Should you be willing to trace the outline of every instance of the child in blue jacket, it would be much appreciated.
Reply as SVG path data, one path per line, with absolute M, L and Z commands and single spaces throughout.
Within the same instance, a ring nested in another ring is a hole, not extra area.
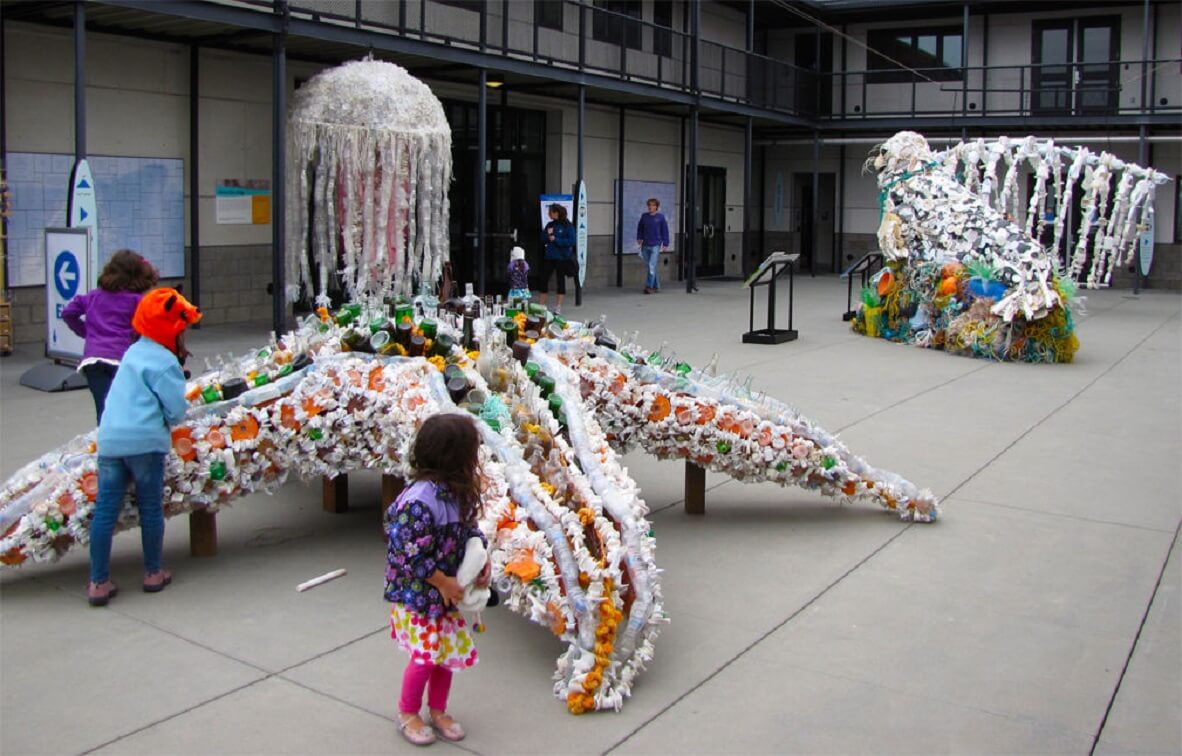
M 200 319 L 202 313 L 174 289 L 162 288 L 145 293 L 135 311 L 131 325 L 141 337 L 126 350 L 110 389 L 98 431 L 98 490 L 90 534 L 90 580 L 87 597 L 91 606 L 103 606 L 118 592 L 109 575 L 111 546 L 114 530 L 124 503 L 129 479 L 134 482 L 144 556 L 144 592 L 158 592 L 171 582 L 171 574 L 161 567 L 164 530 L 163 499 L 165 456 L 171 449 L 170 427 L 184 419 L 187 409 L 182 361 L 187 354 L 183 341 L 183 330 Z

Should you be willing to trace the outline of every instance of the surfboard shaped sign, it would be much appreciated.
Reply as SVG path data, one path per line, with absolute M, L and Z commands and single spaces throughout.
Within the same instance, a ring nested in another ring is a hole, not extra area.
M 1142 276 L 1148 276 L 1153 259 L 1154 251 L 1155 233 L 1154 214 L 1149 214 L 1147 220 L 1147 228 L 1140 236 L 1138 241 L 1139 245 L 1139 263 Z
M 88 271 L 90 276 L 96 281 L 99 272 L 98 259 L 100 252 L 98 248 L 98 235 L 99 221 L 95 183 L 86 158 L 76 162 L 71 176 L 68 211 L 68 225 L 73 228 L 86 227 L 92 228 Z
M 578 183 L 577 202 L 576 241 L 577 239 L 576 252 L 579 269 L 578 274 L 579 286 L 583 286 L 585 281 L 588 239 L 588 210 L 586 189 L 584 180 Z

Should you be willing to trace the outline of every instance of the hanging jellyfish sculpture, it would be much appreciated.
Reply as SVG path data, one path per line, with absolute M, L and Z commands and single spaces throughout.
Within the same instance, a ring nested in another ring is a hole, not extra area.
M 365 469 L 409 477 L 408 449 L 421 422 L 439 412 L 470 412 L 482 433 L 483 531 L 489 541 L 493 580 L 508 608 L 549 629 L 567 645 L 555 672 L 554 692 L 573 713 L 621 708 L 640 670 L 653 658 L 655 635 L 666 620 L 647 507 L 618 455 L 632 446 L 661 458 L 684 459 L 740 480 L 797 486 L 846 500 L 870 500 L 910 522 L 933 522 L 939 514 L 937 498 L 894 473 L 874 468 L 800 413 L 731 380 L 640 348 L 634 336 L 624 345 L 601 324 L 569 323 L 539 307 L 482 306 L 474 296 L 441 304 L 431 291 L 447 252 L 448 142 L 436 109 L 418 95 L 431 96 L 396 67 L 367 61 L 324 72 L 305 85 L 292 113 L 292 196 L 311 200 L 311 214 L 295 214 L 289 264 L 295 294 L 312 279 L 301 229 L 311 229 L 322 305 L 296 328 L 243 357 L 224 360 L 188 384 L 190 408 L 166 458 L 164 509 L 167 517 L 193 511 L 214 512 L 251 493 L 277 491 L 292 473 L 307 479 Z M 0 487 L 0 565 L 51 561 L 87 542 L 97 491 L 96 434 L 91 431 L 28 464 Z M 365 133 L 375 112 L 423 124 L 422 133 Z M 330 314 L 323 282 L 338 274 L 354 301 Z M 128 500 L 118 521 L 121 531 L 137 526 L 136 508 Z M 425 290 L 408 298 L 416 279 Z M 333 127 L 331 117 L 354 125 Z
M 1151 225 L 1155 186 L 1170 180 L 1162 173 L 1122 161 L 1109 153 L 1092 154 L 1087 148 L 1067 148 L 1033 138 L 965 141 L 942 153 L 934 153 L 919 133 L 900 132 L 882 144 L 866 163 L 877 172 L 882 218 L 877 238 L 887 264 L 862 293 L 862 304 L 852 324 L 855 332 L 971 356 L 1032 362 L 1070 362 L 1079 347 L 1072 315 L 1078 284 L 1093 288 L 1109 285 L 1114 268 L 1127 264 L 1138 237 Z M 1067 250 L 1066 236 L 1076 184 L 1080 184 L 1082 219 L 1073 250 Z M 1023 206 L 1019 184 L 1027 169 L 1034 178 L 1032 194 Z
M 410 295 L 416 282 L 434 284 L 448 255 L 448 192 L 452 176 L 451 131 L 440 102 L 426 85 L 395 64 L 365 59 L 320 72 L 294 93 L 288 127 L 287 196 L 293 199 L 288 210 L 287 292 L 290 300 L 301 298 L 314 278 L 309 261 L 309 242 L 319 284 L 316 303 L 327 306 L 327 286 L 332 275 L 340 275 L 345 291 L 356 301 L 380 300 L 391 294 Z

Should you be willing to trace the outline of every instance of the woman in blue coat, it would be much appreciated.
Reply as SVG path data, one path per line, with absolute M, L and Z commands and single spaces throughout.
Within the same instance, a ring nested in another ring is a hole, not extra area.
M 578 275 L 578 265 L 575 252 L 576 234 L 574 227 L 569 221 L 566 208 L 559 203 L 549 205 L 548 214 L 551 220 L 545 227 L 543 234 L 544 256 L 542 260 L 539 300 L 541 305 L 547 306 L 549 282 L 552 271 L 556 276 L 556 300 L 555 313 L 560 313 L 566 293 L 565 277 Z

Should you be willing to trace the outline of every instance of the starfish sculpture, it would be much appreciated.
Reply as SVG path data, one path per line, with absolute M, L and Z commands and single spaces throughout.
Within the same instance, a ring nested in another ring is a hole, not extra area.
M 246 494 L 279 489 L 290 474 L 330 477 L 364 467 L 406 477 L 409 446 L 418 425 L 435 412 L 472 412 L 480 418 L 484 488 L 482 528 L 489 541 L 494 583 L 510 609 L 549 629 L 568 644 L 557 665 L 555 691 L 572 712 L 620 708 L 637 674 L 652 657 L 654 639 L 665 618 L 646 504 L 620 462 L 619 451 L 635 445 L 661 458 L 681 458 L 742 480 L 797 485 L 837 497 L 874 500 L 910 521 L 934 521 L 938 512 L 936 498 L 893 473 L 875 469 L 793 409 L 729 381 L 620 341 L 602 326 L 552 320 L 539 308 L 511 317 L 467 319 L 442 311 L 416 322 L 404 314 L 397 325 L 374 312 L 359 320 L 375 326 L 372 336 L 356 328 L 361 308 L 352 305 L 333 319 L 325 311 L 251 355 L 190 383 L 191 410 L 173 434 L 173 451 L 166 460 L 165 516 L 197 510 L 216 511 Z M 71 548 L 86 543 L 98 483 L 93 431 L 27 465 L 0 488 L 0 561 L 7 565 L 55 560 Z M 136 511 L 129 501 L 119 521 L 120 530 L 136 527 Z

